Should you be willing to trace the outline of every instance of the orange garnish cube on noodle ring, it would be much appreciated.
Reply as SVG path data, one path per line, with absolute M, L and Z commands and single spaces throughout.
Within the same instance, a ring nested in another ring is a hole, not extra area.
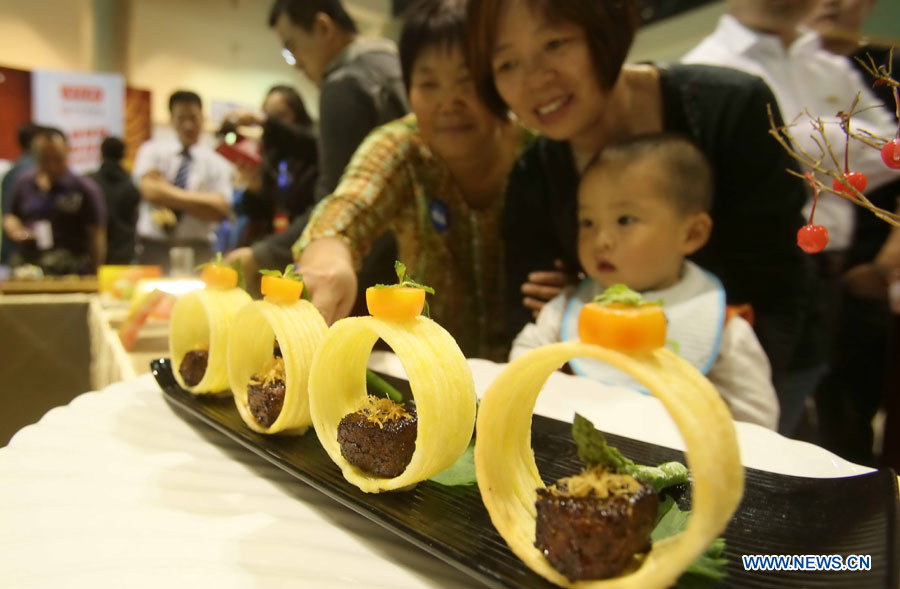
M 426 292 L 419 288 L 396 286 L 382 288 L 370 287 L 366 289 L 366 299 L 368 311 L 372 316 L 383 319 L 400 320 L 411 319 L 421 314 L 424 307 Z
M 595 303 L 588 303 L 583 308 L 579 316 L 578 329 L 579 337 L 583 342 L 598 345 L 629 354 L 645 353 L 665 345 L 667 321 L 662 308 L 656 305 L 633 306 L 616 303 L 604 305 Z
M 238 283 L 238 274 L 236 270 L 227 266 L 215 264 L 208 264 L 203 267 L 201 275 L 201 279 L 207 286 L 213 288 L 230 289 L 236 287 Z
M 304 286 L 303 282 L 286 278 L 276 276 L 264 275 L 261 280 L 261 291 L 267 301 L 272 302 L 277 302 L 289 304 L 299 301 L 303 291 Z

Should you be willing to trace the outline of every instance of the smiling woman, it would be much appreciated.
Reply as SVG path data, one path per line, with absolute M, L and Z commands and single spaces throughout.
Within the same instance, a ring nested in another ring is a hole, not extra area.
M 712 233 L 708 244 L 691 258 L 717 275 L 724 284 L 729 303 L 750 303 L 755 309 L 757 335 L 771 360 L 776 383 L 814 379 L 821 352 L 813 343 L 820 296 L 812 285 L 811 265 L 793 241 L 803 221 L 799 211 L 806 199 L 802 183 L 785 172 L 794 165 L 768 133 L 766 106 L 776 102 L 770 90 L 757 78 L 726 69 L 699 66 L 623 65 L 637 25 L 636 1 L 598 2 L 591 0 L 472 0 L 469 6 L 470 64 L 483 99 L 499 117 L 506 119 L 508 111 L 543 135 L 521 156 L 510 179 L 503 229 L 506 250 L 517 254 L 506 259 L 507 325 L 510 338 L 561 288 L 548 283 L 546 273 L 561 265 L 572 271 L 580 269 L 577 253 L 576 191 L 580 175 L 590 160 L 609 143 L 663 130 L 692 138 L 712 163 L 715 178 Z M 788 387 L 778 393 L 795 393 Z
M 431 305 L 431 316 L 455 337 L 466 356 L 503 359 L 506 345 L 502 331 L 502 284 L 499 277 L 502 264 L 499 229 L 506 179 L 516 158 L 532 137 L 527 131 L 493 116 L 478 96 L 465 57 L 465 2 L 458 0 L 424 0 L 414 5 L 406 20 L 399 44 L 401 63 L 413 114 L 375 130 L 360 146 L 334 193 L 319 204 L 294 251 L 314 303 L 330 323 L 348 314 L 356 292 L 356 272 L 373 241 L 386 230 L 397 237 L 398 257 L 409 266 L 411 274 L 434 287 L 436 295 Z

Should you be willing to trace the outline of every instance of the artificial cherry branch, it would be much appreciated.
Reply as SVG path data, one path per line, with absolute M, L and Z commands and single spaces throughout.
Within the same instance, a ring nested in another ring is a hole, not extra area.
M 767 108 L 770 125 L 770 133 L 791 157 L 808 168 L 833 179 L 841 186 L 841 190 L 830 187 L 813 178 L 811 182 L 821 190 L 827 191 L 866 209 L 892 225 L 900 227 L 900 215 L 892 211 L 880 208 L 871 203 L 855 186 L 845 181 L 847 169 L 840 161 L 829 141 L 825 129 L 825 124 L 821 118 L 815 118 L 807 110 L 806 115 L 811 120 L 814 130 L 820 137 L 811 137 L 822 151 L 822 158 L 816 158 L 797 145 L 789 131 L 790 125 L 777 125 L 770 104 Z M 849 113 L 841 113 L 841 127 L 847 132 L 849 128 L 849 119 L 858 103 L 858 95 Z M 835 163 L 835 169 L 845 171 L 841 173 L 824 167 L 822 159 L 827 155 Z M 789 168 L 788 172 L 801 178 L 808 177 Z M 881 147 L 859 139 L 872 147 L 881 149 L 887 140 L 882 141 Z M 849 133 L 847 137 L 848 145 L 850 137 Z M 895 93 L 897 87 L 894 81 Z
M 874 86 L 885 85 L 892 87 L 894 90 L 895 100 L 897 96 L 897 89 L 900 88 L 900 82 L 894 79 L 892 70 L 893 48 L 890 48 L 887 60 L 887 66 L 883 65 L 877 65 L 871 55 L 867 54 L 868 62 L 858 57 L 856 59 L 869 75 L 876 79 Z M 900 117 L 900 104 L 897 104 L 897 113 L 899 119 Z

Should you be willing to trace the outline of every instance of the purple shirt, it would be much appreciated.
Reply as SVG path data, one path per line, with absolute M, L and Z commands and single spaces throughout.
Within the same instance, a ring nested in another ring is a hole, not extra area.
M 76 254 L 89 254 L 89 242 L 88 227 L 106 228 L 106 207 L 102 192 L 93 181 L 69 171 L 52 185 L 48 193 L 44 193 L 36 184 L 36 170 L 31 170 L 21 175 L 13 190 L 9 212 L 19 218 L 26 227 L 32 227 L 35 222 L 45 220 L 51 222 L 54 248 L 64 249 Z

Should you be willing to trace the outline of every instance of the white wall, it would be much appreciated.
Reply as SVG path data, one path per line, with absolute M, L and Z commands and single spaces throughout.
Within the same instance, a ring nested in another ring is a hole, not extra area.
M 0 64 L 18 69 L 36 69 L 83 70 L 91 68 L 92 46 L 90 40 L 93 33 L 90 10 L 91 0 L 0 0 Z
M 725 11 L 725 2 L 715 2 L 658 23 L 649 25 L 639 30 L 628 59 L 632 62 L 641 61 L 662 61 L 675 62 L 713 31 L 720 17 Z
M 280 54 L 281 44 L 267 25 L 269 1 L 254 0 L 133 0 L 129 27 L 131 31 L 126 69 L 127 82 L 133 86 L 149 89 L 153 92 L 152 112 L 155 123 L 164 123 L 168 120 L 167 99 L 172 91 L 183 88 L 196 90 L 208 105 L 215 100 L 259 106 L 269 86 L 280 83 L 296 85 L 312 115 L 317 113 L 317 91 L 300 73 L 286 64 Z
M 110 63 L 120 64 L 128 84 L 153 91 L 153 121 L 159 125 L 167 124 L 167 96 L 180 87 L 196 89 L 209 105 L 213 100 L 259 105 L 267 88 L 277 83 L 288 83 L 298 87 L 313 117 L 317 115 L 317 90 L 299 73 L 281 59 L 279 42 L 266 23 L 271 0 L 0 0 L 0 64 L 25 69 L 54 69 L 87 70 Z M 724 2 L 717 2 L 639 31 L 629 60 L 675 60 L 712 31 L 719 16 L 724 12 Z M 348 8 L 366 35 L 397 35 L 398 23 L 389 17 L 390 0 L 347 0 Z M 93 53 L 107 46 L 119 46 L 123 55 L 111 60 Z M 900 0 L 881 0 L 877 9 L 882 13 L 899 10 Z M 115 35 L 102 29 L 118 22 L 125 31 Z M 108 18 L 101 12 L 116 9 L 123 10 L 119 20 Z M 112 42 L 103 44 L 103 35 Z
M 208 104 L 214 100 L 259 106 L 268 88 L 276 84 L 291 84 L 299 90 L 312 117 L 318 117 L 318 91 L 299 71 L 287 65 L 280 54 L 282 45 L 267 23 L 271 1 L 265 0 L 131 0 L 129 55 L 125 72 L 129 84 L 153 90 L 153 117 L 156 124 L 164 124 L 167 120 L 167 97 L 173 91 L 180 88 L 196 89 Z M 357 20 L 361 33 L 368 35 L 382 35 L 389 19 L 390 0 L 350 0 L 347 8 Z
M 209 105 L 213 100 L 259 106 L 268 87 L 284 82 L 298 87 L 313 118 L 317 117 L 317 90 L 296 70 L 287 65 L 280 55 L 280 43 L 266 23 L 271 0 L 91 0 L 0 0 L 0 65 L 24 69 L 89 70 L 110 62 L 119 63 L 129 85 L 151 90 L 153 94 L 152 112 L 155 124 L 167 124 L 167 95 L 179 88 L 195 89 Z M 357 20 L 363 35 L 383 35 L 388 28 L 390 0 L 349 0 L 348 9 Z M 97 47 L 115 47 L 118 42 L 123 59 L 112 60 L 93 54 Z M 125 29 L 124 35 L 101 29 L 117 24 Z M 105 11 L 122 10 L 122 19 L 109 18 Z M 113 40 L 111 44 L 96 43 L 97 34 Z

